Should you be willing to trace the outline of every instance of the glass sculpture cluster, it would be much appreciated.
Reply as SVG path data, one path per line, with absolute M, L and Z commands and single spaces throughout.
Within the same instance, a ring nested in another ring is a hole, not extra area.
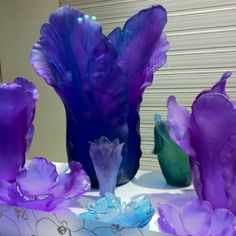
M 145 88 L 152 84 L 154 72 L 165 65 L 169 44 L 163 30 L 167 21 L 167 13 L 163 7 L 155 6 L 141 11 L 129 19 L 122 28 L 116 28 L 107 36 L 102 33 L 102 27 L 96 22 L 96 17 L 90 17 L 73 8 L 65 6 L 52 13 L 49 18 L 49 22 L 42 25 L 39 39 L 33 46 L 30 60 L 35 70 L 56 92 L 64 104 L 67 122 L 67 136 L 68 170 L 58 173 L 55 165 L 42 157 L 36 157 L 27 166 L 26 155 L 32 142 L 34 131 L 33 122 L 38 94 L 34 84 L 23 78 L 18 78 L 11 84 L 0 84 L 0 201 L 12 205 L 34 209 L 49 211 L 62 207 L 67 208 L 67 204 L 89 190 L 91 185 L 100 189 L 100 200 L 87 204 L 87 211 L 79 215 L 86 219 L 99 220 L 128 227 L 145 227 L 155 213 L 151 203 L 146 196 L 137 197 L 128 203 L 122 203 L 119 197 L 115 196 L 115 187 L 128 182 L 137 172 L 141 155 L 139 125 L 139 110 Z M 192 176 L 197 196 L 183 206 L 175 206 L 168 203 L 158 204 L 158 223 L 162 231 L 176 235 L 211 236 L 236 236 L 236 104 L 225 91 L 226 80 L 231 76 L 231 72 L 225 72 L 219 81 L 209 90 L 201 92 L 192 104 L 192 113 L 188 112 L 185 108 L 178 105 L 174 96 L 170 96 L 167 103 L 168 109 L 168 122 L 162 121 L 159 115 L 155 115 L 155 151 L 168 184 L 179 186 L 190 185 Z

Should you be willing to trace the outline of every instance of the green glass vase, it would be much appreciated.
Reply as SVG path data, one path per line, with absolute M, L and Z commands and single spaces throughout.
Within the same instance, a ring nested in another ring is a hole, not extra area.
M 155 143 L 153 152 L 156 154 L 163 174 L 167 183 L 168 184 L 174 186 L 180 187 L 184 187 L 190 185 L 192 180 L 190 168 L 189 159 L 186 155 L 174 141 L 170 138 L 168 130 L 168 126 L 166 121 L 162 121 L 160 116 L 157 113 L 154 118 L 155 122 L 154 133 L 154 139 Z

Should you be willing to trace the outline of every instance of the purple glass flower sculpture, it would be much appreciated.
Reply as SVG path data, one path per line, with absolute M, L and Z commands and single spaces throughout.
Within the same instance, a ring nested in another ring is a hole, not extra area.
M 34 118 L 35 110 L 35 105 L 38 98 L 38 93 L 34 85 L 30 82 L 23 78 L 16 78 L 13 84 L 0 84 L 0 102 L 1 100 L 0 109 L 0 179 L 8 181 L 13 181 L 16 177 L 17 172 L 24 166 L 25 162 L 25 156 L 30 146 L 34 132 L 34 128 L 32 123 Z
M 162 231 L 169 233 L 173 235 L 187 236 L 191 235 L 198 236 L 236 236 L 236 218 L 229 210 L 225 209 L 218 209 L 214 210 L 210 204 L 206 201 L 202 201 L 198 199 L 194 199 L 186 203 L 182 208 L 168 204 L 161 204 L 158 209 L 160 216 L 158 219 L 159 226 Z
M 18 172 L 16 180 L 12 183 L 8 182 L 4 180 L 0 179 L 0 200 L 7 203 L 7 204 L 19 206 L 27 208 L 36 209 L 46 211 L 50 211 L 56 208 L 61 204 L 73 199 L 77 198 L 90 189 L 90 182 L 89 178 L 83 169 L 79 162 L 73 161 L 70 164 L 70 172 L 67 171 L 59 175 L 56 170 L 56 166 L 44 158 L 34 158 L 31 162 L 28 167 Z
M 90 148 L 89 152 L 94 166 L 98 181 L 99 185 L 100 196 L 104 197 L 106 192 L 113 193 L 114 195 L 116 185 L 117 177 L 122 160 L 122 151 L 124 144 L 124 143 L 120 144 L 119 139 L 115 139 L 112 143 L 106 137 L 102 136 L 102 137 L 94 142 L 90 142 Z
M 70 172 L 66 172 L 58 175 L 55 165 L 44 158 L 34 158 L 30 163 L 28 168 L 24 168 L 26 157 L 26 153 L 30 146 L 33 137 L 34 129 L 32 124 L 35 112 L 35 107 L 38 97 L 38 93 L 34 84 L 23 78 L 18 78 L 11 84 L 0 84 L 0 91 L 0 160 L 0 201 L 12 205 L 20 206 L 28 208 L 48 211 L 54 209 L 59 205 L 79 196 L 90 189 L 90 182 L 89 178 L 82 168 L 80 163 L 74 161 L 70 162 Z
M 172 138 L 184 151 L 190 158 L 194 186 L 199 199 L 183 207 L 180 214 L 175 211 L 170 205 L 163 205 L 159 207 L 160 213 L 159 223 L 164 231 L 168 232 L 172 231 L 179 235 L 236 235 L 236 223 L 235 219 L 236 209 L 236 183 L 235 179 L 236 153 L 236 111 L 235 104 L 225 92 L 226 80 L 231 76 L 231 72 L 225 72 L 221 78 L 210 90 L 204 91 L 197 96 L 192 106 L 192 113 L 190 114 L 187 110 L 176 103 L 175 97 L 169 97 L 168 102 L 168 117 L 170 134 Z M 202 221 L 197 221 L 198 217 Z
M 199 198 L 210 202 L 214 209 L 219 208 L 226 208 L 236 214 L 236 182 L 234 181 L 236 161 L 236 116 L 235 103 L 231 101 L 225 90 L 226 80 L 231 76 L 231 72 L 225 72 L 219 82 L 218 82 L 208 91 L 204 91 L 197 96 L 192 106 L 192 112 L 191 114 L 186 110 L 178 105 L 174 97 L 168 98 L 168 119 L 170 130 L 170 134 L 173 139 L 185 152 L 190 158 L 192 169 L 194 186 Z
M 118 185 L 128 182 L 136 173 L 139 167 L 139 160 L 141 156 L 139 126 L 139 110 L 145 88 L 152 83 L 154 72 L 166 63 L 166 53 L 169 47 L 166 37 L 162 32 L 167 20 L 166 10 L 160 6 L 155 6 L 140 12 L 128 20 L 122 30 L 118 27 L 106 37 L 102 32 L 102 27 L 95 22 L 90 20 L 77 10 L 67 6 L 57 9 L 49 18 L 49 23 L 44 24 L 41 28 L 41 36 L 33 47 L 31 55 L 31 62 L 38 75 L 44 78 L 47 83 L 52 86 L 60 97 L 65 107 L 67 122 L 67 151 L 69 161 L 74 160 L 80 161 L 89 175 L 93 186 L 98 187 L 97 179 L 92 161 L 89 155 L 89 141 L 105 136 L 111 140 L 118 138 L 121 142 L 126 144 L 122 152 L 123 158 L 117 181 Z

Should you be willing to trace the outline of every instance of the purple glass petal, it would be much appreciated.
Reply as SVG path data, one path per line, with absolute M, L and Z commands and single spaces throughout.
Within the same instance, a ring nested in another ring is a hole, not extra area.
M 100 196 L 104 197 L 106 192 L 112 193 L 114 194 L 118 173 L 122 160 L 122 156 L 121 154 L 123 147 L 124 144 L 119 144 L 119 140 L 117 139 L 112 142 L 111 142 L 106 138 L 103 135 L 101 138 L 90 143 L 90 154 L 97 176 L 99 182 L 99 186 Z
M 35 104 L 38 97 L 36 88 L 32 83 L 23 78 L 17 78 L 13 84 L 4 84 L 0 85 L 0 99 L 2 102 L 0 105 L 0 134 L 1 132 L 0 141 L 0 178 L 9 181 L 14 181 L 16 177 L 18 171 L 24 166 L 25 160 L 25 156 L 26 152 L 29 147 L 32 140 L 33 128 L 32 124 L 34 116 L 35 108 Z
M 188 235 L 185 229 L 179 213 L 176 207 L 166 203 L 164 204 L 160 204 L 158 207 L 159 216 L 158 221 L 159 226 L 161 230 L 167 233 L 173 234 L 175 235 L 188 236 Z
M 214 208 L 229 208 L 227 196 L 225 192 L 225 181 L 223 177 L 223 168 L 221 158 L 221 153 L 227 141 L 232 135 L 236 133 L 236 126 L 232 125 L 236 117 L 236 112 L 234 111 L 232 103 L 224 95 L 217 93 L 205 93 L 198 98 L 194 103 L 192 107 L 191 124 L 192 145 L 196 153 L 196 164 L 200 166 L 200 171 L 203 184 L 203 191 L 202 193 L 203 199 L 210 201 Z M 217 199 L 215 194 L 217 191 Z
M 232 73 L 233 72 L 225 72 L 217 83 L 213 86 L 209 92 L 214 93 L 219 93 L 224 94 L 227 98 L 228 96 L 226 92 L 225 93 L 225 88 L 227 80 L 228 79 L 231 77 Z
M 194 162 L 191 158 L 190 160 L 191 172 L 192 173 L 193 185 L 197 194 L 197 195 L 200 200 L 204 200 L 205 199 L 203 193 L 204 183 L 204 179 L 202 178 L 201 171 L 201 166 L 197 163 L 195 159 L 194 158 Z
M 82 168 L 82 165 L 78 162 L 74 161 L 70 161 L 70 172 L 66 173 L 68 172 L 62 173 L 59 177 L 58 182 L 57 184 L 52 191 L 55 197 L 64 198 L 73 198 L 77 197 L 90 190 L 90 181 L 88 176 Z
M 167 42 L 167 37 L 165 33 L 162 33 L 156 45 L 156 47 L 152 54 L 152 55 L 150 58 L 149 64 L 147 68 L 146 77 L 145 81 L 142 86 L 140 91 L 144 91 L 145 88 L 151 85 L 152 85 L 154 74 L 155 70 L 156 71 L 166 64 L 167 58 L 167 52 L 170 46 L 168 40 Z
M 26 136 L 26 146 L 27 144 L 26 148 L 27 153 L 28 152 L 32 143 L 34 134 L 34 125 L 30 125 L 32 126 L 30 127 Z
M 12 186 L 12 184 L 7 181 L 6 181 L 2 179 L 0 179 L 0 201 L 6 202 L 9 203 L 11 202 L 11 198 L 9 196 L 9 192 Z
M 88 78 L 95 74 L 94 69 L 99 67 L 90 62 L 92 58 L 97 62 L 94 53 L 94 48 L 101 42 L 109 43 L 104 41 L 104 36 L 102 33 L 100 25 L 94 22 L 84 18 L 84 14 L 73 8 L 66 6 L 58 9 L 49 16 L 49 23 L 44 24 L 41 28 L 41 36 L 38 42 L 33 47 L 31 54 L 31 62 L 35 70 L 39 76 L 44 78 L 46 82 L 54 88 L 61 98 L 64 103 L 71 106 L 73 110 L 73 105 L 72 100 L 74 99 L 78 100 L 76 105 L 82 110 L 81 97 L 85 96 L 91 86 L 92 78 Z M 101 57 L 98 63 L 103 64 L 102 68 L 106 67 L 109 68 L 111 63 L 106 63 L 101 55 Z
M 57 178 L 58 176 L 55 165 L 44 158 L 34 158 L 30 163 L 27 169 L 22 170 L 17 177 L 16 182 L 24 193 L 34 195 L 42 195 L 50 193 L 52 188 L 56 185 Z
M 186 154 L 193 157 L 195 155 L 194 150 L 193 150 L 191 145 L 190 126 L 190 115 L 188 111 L 185 108 L 178 105 L 174 96 L 170 96 L 168 99 L 167 103 L 168 111 L 168 119 L 169 133 L 171 137 L 183 150 Z
M 64 200 L 63 198 L 57 199 L 55 199 L 55 196 L 51 194 L 43 195 L 38 195 L 40 196 L 34 195 L 26 195 L 21 192 L 17 187 L 9 189 L 12 190 L 9 192 L 10 202 L 7 203 L 9 204 L 25 208 L 34 209 L 42 211 L 50 211 L 54 210 L 57 206 L 63 202 Z M 57 201 L 57 205 L 53 203 Z
M 26 93 L 29 93 L 32 97 L 32 99 L 36 101 L 36 103 L 39 97 L 39 94 L 37 89 L 33 83 L 24 78 L 18 77 L 14 80 L 14 83 L 24 88 Z M 34 116 L 34 112 L 33 114 L 29 113 L 32 115 L 30 116 Z M 31 117 L 29 118 L 32 119 Z
M 39 97 L 39 95 L 38 91 L 33 83 L 28 81 L 27 79 L 18 77 L 18 78 L 15 79 L 14 83 L 25 88 L 25 92 L 31 94 L 32 98 L 35 102 L 36 103 Z M 34 133 L 34 128 L 33 124 L 32 124 L 28 131 L 26 138 L 27 142 L 27 151 L 28 151 L 31 145 L 33 139 Z M 31 124 L 34 119 L 35 111 L 35 106 L 33 112 L 29 111 L 28 116 L 28 122 Z
M 207 235 L 208 232 L 211 224 L 212 207 L 209 203 L 205 201 L 201 201 L 197 199 L 193 199 L 192 201 L 187 203 L 181 210 L 180 215 L 181 213 L 181 218 L 184 225 L 185 230 L 188 232 L 188 235 Z
M 115 47 L 118 53 L 118 62 L 122 69 L 128 76 L 129 104 L 137 107 L 140 102 L 140 98 L 142 95 L 145 87 L 149 86 L 152 82 L 154 71 L 164 65 L 166 61 L 166 53 L 169 48 L 169 44 L 165 36 L 162 32 L 167 21 L 167 14 L 165 9 L 161 6 L 155 6 L 141 11 L 126 22 L 122 30 L 117 28 L 110 33 L 109 38 Z M 132 55 L 132 60 L 130 60 L 130 55 Z
M 171 205 L 167 203 L 158 205 L 158 209 L 160 213 L 158 220 L 159 225 L 162 231 L 173 234 L 177 235 L 186 236 L 192 235 L 197 236 L 233 236 L 236 234 L 236 219 L 234 215 L 229 211 L 225 209 L 221 209 L 213 210 L 209 202 L 199 200 L 195 198 L 188 202 L 182 207 Z
M 119 27 L 113 30 L 108 37 L 116 48 L 118 55 L 117 61 L 127 77 L 128 87 L 128 92 L 127 90 L 129 104 L 128 125 L 128 140 L 120 139 L 121 141 L 126 143 L 123 152 L 123 161 L 121 165 L 121 169 L 124 173 L 123 176 L 129 176 L 132 178 L 136 172 L 133 171 L 139 169 L 139 160 L 142 154 L 140 147 L 141 137 L 140 139 L 139 129 L 140 119 L 138 114 L 144 89 L 152 83 L 154 71 L 166 63 L 166 53 L 169 47 L 169 44 L 164 33 L 162 33 L 164 27 L 167 21 L 167 14 L 164 8 L 160 6 L 154 6 L 152 7 L 141 11 L 126 22 L 122 30 Z M 127 171 L 123 171 L 124 168 Z M 118 135 L 116 137 L 120 138 Z
M 227 198 L 227 208 L 231 210 L 235 215 L 236 213 L 236 200 L 235 202 L 236 196 L 236 190 L 235 192 L 236 186 L 236 138 L 236 134 L 230 137 L 225 144 L 220 156 L 223 169 L 222 175 L 225 182 L 224 184 L 224 188 Z
M 211 94 L 218 93 L 219 93 L 225 96 L 226 96 L 226 98 L 230 99 L 230 98 L 226 92 L 225 90 L 227 79 L 231 78 L 232 72 L 225 72 L 217 82 L 213 85 L 211 89 L 203 90 L 205 91 L 200 92 L 196 98 L 194 99 L 196 100 L 202 96 L 203 95 L 213 93 Z
M 234 215 L 229 211 L 225 209 L 216 209 L 212 217 L 210 230 L 209 234 L 215 236 L 235 236 L 236 234 L 236 219 Z

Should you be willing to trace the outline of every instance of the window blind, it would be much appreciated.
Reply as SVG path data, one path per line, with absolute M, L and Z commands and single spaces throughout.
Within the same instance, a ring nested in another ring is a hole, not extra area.
M 202 90 L 211 86 L 221 75 L 224 71 L 228 70 L 236 72 L 236 0 L 162 0 L 158 1 L 150 0 L 60 0 L 60 5 L 70 5 L 79 9 L 87 14 L 96 16 L 98 22 L 103 25 L 103 30 L 107 35 L 111 30 L 117 26 L 122 26 L 127 19 L 142 9 L 155 4 L 160 4 L 164 6 L 168 13 L 168 22 L 165 31 L 167 34 L 171 47 L 168 53 L 167 64 L 160 70 L 156 73 L 153 85 L 146 90 L 141 109 L 141 127 L 142 147 L 143 155 L 141 159 L 141 169 L 155 170 L 158 166 L 156 156 L 152 154 L 153 144 L 153 115 L 158 112 L 165 120 L 167 111 L 166 106 L 166 101 L 169 95 L 175 95 L 179 103 L 190 108 L 192 102 L 197 94 Z M 236 100 L 236 73 L 233 73 L 233 77 L 228 83 L 228 91 L 232 98 Z

